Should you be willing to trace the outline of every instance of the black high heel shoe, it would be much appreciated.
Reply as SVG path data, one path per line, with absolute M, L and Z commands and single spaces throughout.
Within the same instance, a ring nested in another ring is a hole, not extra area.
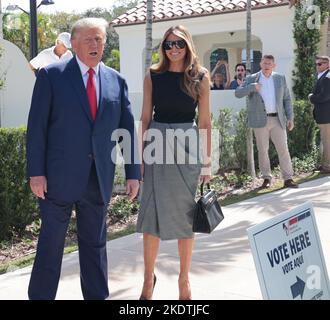
M 153 292 L 154 290 L 157 279 L 156 275 L 154 273 L 153 284 Z M 139 299 L 140 300 L 150 300 L 145 297 L 145 296 L 141 295 Z

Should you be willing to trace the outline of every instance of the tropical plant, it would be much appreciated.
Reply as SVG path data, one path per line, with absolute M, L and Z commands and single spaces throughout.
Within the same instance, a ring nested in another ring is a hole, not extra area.
M 311 3 L 304 1 L 293 1 L 292 3 L 295 7 L 294 28 L 293 33 L 296 44 L 295 55 L 296 53 L 295 68 L 293 72 L 293 79 L 294 83 L 293 90 L 296 99 L 305 99 L 312 90 L 315 83 L 315 70 L 314 61 L 315 57 L 318 53 L 321 36 L 320 26 L 324 23 L 328 13 L 328 0 L 315 0 Z
M 113 49 L 112 51 L 111 49 L 111 54 L 109 58 L 106 61 L 105 59 L 105 64 L 110 67 L 111 67 L 119 72 L 120 70 L 120 53 L 118 49 Z

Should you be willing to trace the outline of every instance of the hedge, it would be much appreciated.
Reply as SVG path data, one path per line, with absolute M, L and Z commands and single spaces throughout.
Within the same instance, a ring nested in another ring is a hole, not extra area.
M 28 224 L 33 221 L 33 216 L 37 211 L 37 201 L 30 191 L 26 175 L 26 161 L 25 152 L 26 128 L 0 128 L 0 240 L 8 239 L 15 233 L 22 234 Z
M 220 140 L 226 142 L 222 146 L 220 157 L 220 167 L 224 170 L 229 168 L 236 167 L 242 172 L 246 172 L 247 166 L 246 137 L 247 131 L 247 113 L 244 107 L 240 112 L 233 115 L 231 109 L 221 109 L 219 118 L 215 120 L 213 126 L 219 130 Z M 309 101 L 302 100 L 292 102 L 295 116 L 294 120 L 295 128 L 290 132 L 288 132 L 288 144 L 291 158 L 297 158 L 302 159 L 308 154 L 313 153 L 319 143 L 318 134 L 318 128 L 313 118 L 312 112 L 313 108 Z M 278 166 L 278 156 L 274 146 L 270 141 L 269 152 L 269 156 L 272 167 Z M 256 167 L 258 167 L 258 158 L 255 137 L 254 139 L 254 154 Z M 234 121 L 229 121 L 228 118 L 234 118 Z M 232 132 L 235 132 L 234 137 Z

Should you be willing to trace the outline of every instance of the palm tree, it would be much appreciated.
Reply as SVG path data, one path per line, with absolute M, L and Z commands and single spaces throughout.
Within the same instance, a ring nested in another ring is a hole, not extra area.
M 4 38 L 3 37 L 3 24 L 2 26 L 3 22 L 2 9 L 2 5 L 1 0 L 0 1 L 0 39 Z
M 330 16 L 328 16 L 328 23 L 327 38 L 327 55 L 330 56 Z M 328 1 L 328 12 L 330 12 L 330 1 Z
M 146 53 L 145 60 L 145 73 L 147 72 L 151 64 L 152 58 L 152 28 L 153 8 L 153 0 L 147 0 L 146 3 L 147 8 L 146 21 L 146 36 L 145 55 Z
M 251 59 L 250 55 L 251 49 L 251 0 L 247 0 L 246 7 L 246 68 L 251 70 Z M 253 142 L 253 133 L 251 128 L 248 128 L 247 135 L 247 157 L 248 171 L 254 182 L 256 176 L 255 169 L 254 157 Z

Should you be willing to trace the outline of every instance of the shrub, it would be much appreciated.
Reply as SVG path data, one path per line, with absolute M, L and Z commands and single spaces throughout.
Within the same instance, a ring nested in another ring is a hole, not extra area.
M 292 132 L 288 132 L 288 142 L 291 158 L 298 158 L 303 160 L 306 156 L 309 160 L 304 160 L 305 164 L 308 162 L 308 167 L 311 168 L 312 164 L 310 163 L 317 161 L 315 150 L 318 136 L 318 128 L 313 118 L 312 111 L 312 106 L 308 101 L 300 100 L 293 103 L 295 118 L 295 126 Z M 236 133 L 233 145 L 235 155 L 242 172 L 246 172 L 247 166 L 246 136 L 247 134 L 247 117 L 246 110 L 242 109 L 236 117 Z M 279 164 L 277 152 L 272 142 L 270 140 L 269 147 L 269 159 L 273 168 Z M 256 167 L 258 166 L 258 157 L 255 138 L 254 139 L 254 152 Z M 308 155 L 313 154 L 313 157 Z
M 244 107 L 236 116 L 236 134 L 234 138 L 234 140 L 233 147 L 236 159 L 237 162 L 242 173 L 243 172 L 247 170 L 247 129 L 248 131 L 247 122 L 247 112 L 245 108 Z
M 288 134 L 288 141 L 291 157 L 303 158 L 304 155 L 312 152 L 316 145 L 316 139 L 318 131 L 318 127 L 313 118 L 312 109 L 312 105 L 308 101 L 301 100 L 293 102 L 293 105 L 295 117 L 294 121 L 295 125 L 294 129 Z
M 232 110 L 228 108 L 224 108 L 219 111 L 219 115 L 218 119 L 213 121 L 213 128 L 218 129 L 219 133 L 219 157 L 220 155 L 219 162 L 219 166 L 222 170 L 226 170 L 234 165 L 235 159 L 233 152 L 234 132 L 232 116 Z M 218 146 L 214 146 L 215 149 Z
M 0 128 L 0 210 L 0 240 L 6 239 L 14 232 L 21 234 L 25 229 L 25 227 L 33 221 L 33 215 L 37 210 L 37 202 L 30 191 L 26 175 L 26 165 L 25 148 L 26 128 Z
M 137 213 L 139 209 L 139 203 L 136 201 L 131 201 L 125 196 L 116 195 L 114 198 L 108 209 L 108 213 L 110 217 L 111 223 L 115 223 L 119 221 L 125 221 L 128 217 Z
M 293 91 L 297 99 L 304 99 L 312 91 L 315 81 L 315 73 L 314 58 L 318 52 L 321 35 L 321 30 L 318 25 L 318 21 L 322 25 L 329 14 L 329 0 L 314 0 L 310 2 L 302 1 L 294 1 L 295 5 L 293 25 L 294 26 L 293 35 L 296 43 L 295 56 L 295 69 L 293 72 L 293 83 L 294 81 Z M 316 14 L 315 7 L 317 7 L 318 13 Z
M 320 155 L 319 148 L 315 146 L 311 152 L 301 157 L 300 159 L 295 157 L 292 160 L 293 167 L 295 173 L 299 173 L 308 172 L 312 171 L 317 168 L 317 166 L 320 160 Z

